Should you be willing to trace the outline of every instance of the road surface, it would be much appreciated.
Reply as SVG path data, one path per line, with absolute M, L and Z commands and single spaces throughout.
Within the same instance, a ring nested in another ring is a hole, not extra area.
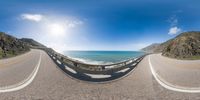
M 0 78 L 0 84 L 2 80 L 6 81 L 1 84 L 3 86 L 7 85 L 6 83 L 12 84 L 16 84 L 17 82 L 22 80 L 20 72 L 25 79 L 27 75 L 31 73 L 29 70 L 35 70 L 31 66 L 36 66 L 38 63 L 41 54 L 41 62 L 37 74 L 32 82 L 25 87 L 17 91 L 2 93 L 0 93 L 0 98 L 3 100 L 33 100 L 31 99 L 38 100 L 167 100 L 165 99 L 172 100 L 176 99 L 179 100 L 189 100 L 187 99 L 196 100 L 200 100 L 200 93 L 190 93 L 178 92 L 167 89 L 158 83 L 158 82 L 155 78 L 152 73 L 151 67 L 149 64 L 149 60 L 154 68 L 155 65 L 155 70 L 162 69 L 157 66 L 162 67 L 167 64 L 163 62 L 157 65 L 156 55 L 152 55 L 150 61 L 147 55 L 137 66 L 132 73 L 125 77 L 119 80 L 110 83 L 100 84 L 94 84 L 75 80 L 69 77 L 62 72 L 45 52 L 40 50 L 32 50 L 32 51 L 24 55 L 16 57 L 14 61 L 19 59 L 19 57 L 28 61 L 20 66 L 22 70 L 16 70 L 15 74 L 10 74 L 6 74 L 6 70 L 3 69 L 8 66 L 8 71 L 12 70 L 12 68 L 15 68 L 15 65 L 20 65 L 21 61 L 9 65 L 5 65 L 5 67 L 0 67 L 0 71 L 5 73 L 4 76 L 8 75 L 8 78 L 12 78 L 9 80 L 5 80 L 2 78 Z M 167 75 L 172 75 L 169 77 L 176 77 L 176 74 L 168 74 L 162 73 L 164 74 L 159 74 L 168 81 L 172 82 L 172 84 L 177 84 L 173 80 L 167 77 Z M 177 82 L 178 85 L 187 85 L 189 86 L 193 84 L 178 84 L 181 82 Z M 9 82 L 13 79 L 18 79 L 15 81 Z M 31 63 L 29 66 L 25 63 Z M 35 60 L 36 62 L 32 63 L 32 61 Z M 194 84 L 195 85 L 199 86 L 198 84 Z M 16 74 L 19 74 L 18 77 Z M 32 59 L 32 60 L 28 60 L 28 59 Z M 193 79 L 190 80 L 193 81 Z M 26 68 L 28 69 L 23 69 Z
M 173 83 L 180 86 L 189 87 L 200 87 L 200 78 L 199 80 L 200 74 L 200 60 L 178 60 L 165 57 L 161 56 L 161 54 L 154 54 L 153 56 L 152 54 L 151 61 L 154 68 L 157 72 L 162 77 L 166 80 L 171 83 Z M 175 76 L 177 77 L 174 77 Z
M 27 78 L 34 69 L 36 64 L 38 63 L 39 58 L 39 54 L 40 54 L 38 50 L 31 50 L 31 51 L 22 55 L 16 57 L 0 60 L 0 87 L 10 86 L 11 85 L 16 84 L 21 81 L 22 81 Z

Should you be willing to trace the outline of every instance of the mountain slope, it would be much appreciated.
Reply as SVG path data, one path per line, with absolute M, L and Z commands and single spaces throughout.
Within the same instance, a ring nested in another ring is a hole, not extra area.
M 20 40 L 26 43 L 31 47 L 36 47 L 45 48 L 47 47 L 42 44 L 32 39 L 27 38 L 24 38 L 20 39 Z
M 6 34 L 7 33 L 1 32 L 0 33 L 0 58 L 10 57 L 13 56 L 23 53 L 30 50 L 29 49 L 29 48 L 25 43 L 14 37 Z
M 200 32 L 194 31 L 190 31 L 192 32 L 186 32 L 182 33 L 174 38 L 169 40 L 165 42 L 154 46 L 153 44 L 153 46 L 151 45 L 147 47 L 142 49 L 143 50 L 148 51 L 152 51 L 154 53 L 158 53 L 158 52 L 162 53 L 162 55 L 169 57 L 181 59 L 200 59 Z
M 200 32 L 197 32 L 193 31 L 191 32 L 186 32 L 179 35 L 170 41 L 169 41 L 168 45 L 166 45 L 162 52 L 162 55 L 175 58 L 186 59 L 184 58 L 188 59 L 193 58 L 200 56 Z
M 153 44 L 152 44 L 146 47 L 141 49 L 141 51 L 147 52 L 150 53 L 156 52 L 155 51 L 158 47 L 159 46 L 161 45 L 159 43 L 155 43 Z

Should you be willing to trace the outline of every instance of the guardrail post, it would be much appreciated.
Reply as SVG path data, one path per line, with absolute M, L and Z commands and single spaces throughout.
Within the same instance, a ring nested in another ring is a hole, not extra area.
M 77 67 L 77 63 L 75 62 L 73 62 L 74 66 Z
M 102 70 L 105 70 L 105 66 L 102 66 Z
M 62 56 L 61 59 L 62 63 L 64 59 Z

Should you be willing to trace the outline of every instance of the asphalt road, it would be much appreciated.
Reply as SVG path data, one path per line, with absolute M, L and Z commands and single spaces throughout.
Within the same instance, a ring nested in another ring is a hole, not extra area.
M 16 84 L 21 81 L 22 81 L 28 77 L 35 67 L 39 59 L 39 54 L 40 54 L 38 50 L 31 50 L 31 51 L 22 55 L 16 57 L 0 60 L 0 87 L 3 87 L 11 85 Z
M 152 55 L 151 56 L 151 62 L 154 68 L 159 75 L 164 79 L 169 82 L 179 86 L 188 87 L 200 87 L 200 78 L 199 80 L 200 74 L 200 60 L 179 60 L 173 59 L 166 57 L 161 56 L 161 54 L 154 54 Z
M 160 85 L 154 77 L 150 68 L 149 61 L 149 56 L 146 56 L 137 66 L 132 73 L 125 77 L 119 80 L 113 82 L 101 84 L 94 84 L 75 80 L 69 77 L 62 72 L 45 52 L 40 50 L 32 50 L 27 56 L 20 58 L 22 59 L 26 58 L 24 63 L 31 63 L 29 67 L 27 64 L 20 66 L 22 70 L 16 70 L 15 74 L 21 73 L 26 76 L 24 78 L 29 74 L 26 73 L 32 73 L 28 70 L 33 70 L 34 68 L 30 66 L 36 66 L 39 60 L 40 55 L 41 53 L 41 62 L 36 76 L 30 84 L 23 88 L 17 91 L 2 93 L 0 93 L 0 99 L 3 100 L 44 100 L 101 100 L 167 100 L 165 99 L 172 100 L 200 100 L 200 93 L 186 93 L 169 90 Z M 20 61 L 13 64 L 4 67 L 0 67 L 0 72 L 6 73 L 5 67 L 9 69 L 8 71 L 12 70 L 17 64 L 21 64 L 21 61 Z M 151 64 L 156 70 L 160 68 L 158 66 L 163 67 L 159 64 L 157 65 L 154 63 L 159 62 L 151 55 Z M 14 82 L 10 82 L 6 79 L 7 80 L 0 85 L 4 86 L 8 84 L 5 83 L 14 84 L 23 79 L 19 76 L 19 79 Z M 160 75 L 168 81 L 174 82 L 167 78 L 165 73 Z M 14 79 L 18 77 L 14 74 L 10 76 L 7 74 L 9 78 Z M 32 64 L 32 60 L 36 60 L 37 61 Z M 4 79 L 0 78 L 0 84 Z M 175 74 L 170 77 L 176 77 L 176 74 Z M 167 64 L 165 61 L 161 65 Z M 19 59 L 19 55 L 15 60 Z M 0 73 L 1 77 L 3 74 Z M 13 65 L 14 67 L 9 67 Z M 24 71 L 29 71 L 25 73 Z M 177 85 L 182 85 L 181 83 Z M 28 69 L 23 69 L 26 68 Z M 176 83 L 171 83 L 174 84 Z

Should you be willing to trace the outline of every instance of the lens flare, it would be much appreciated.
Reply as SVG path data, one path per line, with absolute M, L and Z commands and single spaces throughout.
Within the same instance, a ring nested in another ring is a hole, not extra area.
M 57 24 L 51 24 L 48 26 L 48 30 L 51 35 L 56 36 L 61 36 L 65 34 L 66 32 L 66 27 L 65 29 L 64 25 L 56 23 Z

